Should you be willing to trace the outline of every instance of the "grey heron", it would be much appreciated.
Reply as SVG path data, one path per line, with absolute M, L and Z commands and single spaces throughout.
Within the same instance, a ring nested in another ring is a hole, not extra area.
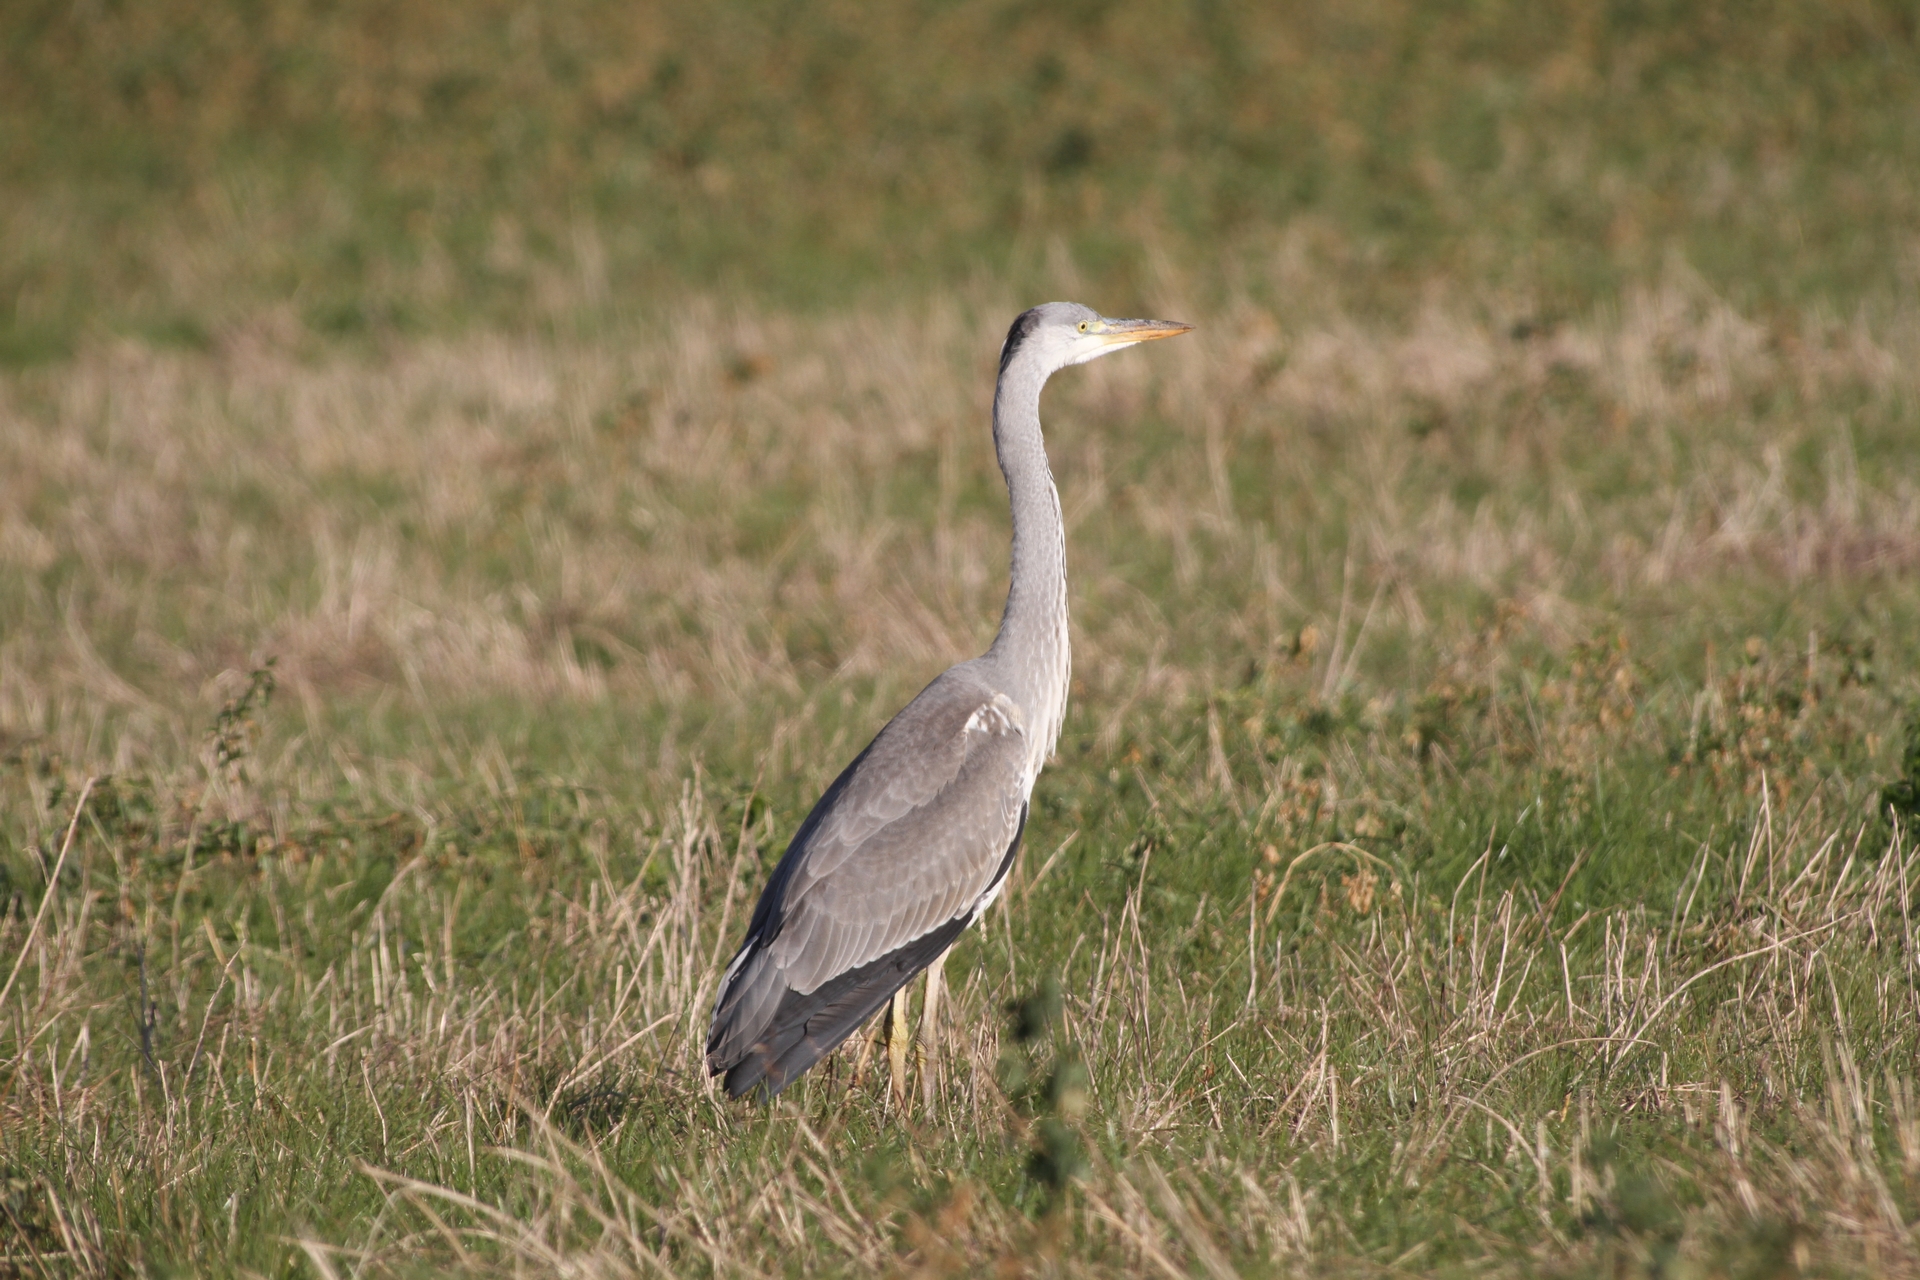
M 830 1052 L 954 942 L 995 901 L 1018 851 L 1033 785 L 1061 730 L 1070 679 L 1064 524 L 1038 417 L 1042 387 L 1054 372 L 1139 343 L 1185 333 L 1191 326 L 1169 321 L 1107 318 L 1079 304 L 1055 302 L 1029 309 L 1014 320 L 1001 352 L 993 409 L 994 444 L 1009 493 L 1012 527 L 1009 591 L 998 634 L 986 653 L 943 672 L 891 720 L 828 788 L 796 831 L 758 900 L 743 941 L 720 980 L 706 1050 L 708 1068 L 735 1098 L 759 1088 L 770 1098 Z

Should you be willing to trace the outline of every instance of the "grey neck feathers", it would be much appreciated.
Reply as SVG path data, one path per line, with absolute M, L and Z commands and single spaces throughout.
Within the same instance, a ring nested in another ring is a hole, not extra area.
M 1040 391 L 1051 371 L 1033 357 L 1016 352 L 1000 376 L 994 404 L 994 434 L 997 457 L 1009 489 L 1013 532 L 1008 599 L 999 632 L 986 657 L 1004 689 L 1026 712 L 1035 749 L 1034 772 L 1051 752 L 1063 719 L 1070 663 L 1067 623 L 1064 528 L 1059 498 L 1050 473 L 1039 420 Z

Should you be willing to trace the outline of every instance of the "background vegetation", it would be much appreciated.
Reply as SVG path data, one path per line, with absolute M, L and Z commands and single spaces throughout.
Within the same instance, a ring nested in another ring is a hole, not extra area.
M 0 298 L 0 348 L 14 360 L 51 358 L 104 331 L 197 347 L 268 305 L 327 335 L 541 324 L 569 331 L 670 310 L 687 290 L 743 290 L 758 300 L 832 308 L 988 278 L 1020 298 L 1056 280 L 1048 254 L 1066 254 L 1107 293 L 1141 298 L 1161 257 L 1193 272 L 1207 299 L 1244 293 L 1291 312 L 1257 264 L 1287 246 L 1321 264 L 1345 305 L 1399 315 L 1438 287 L 1519 291 L 1554 314 L 1581 314 L 1681 258 L 1742 309 L 1854 303 L 1916 286 L 1910 231 L 1920 213 L 1913 7 L 1898 3 L 1377 3 L 1329 8 L 1234 1 L 1015 3 L 512 4 L 102 3 L 20 0 L 0 31 Z
M 9 5 L 0 26 L 0 1275 L 846 1272 L 1714 1274 L 1920 1274 L 1920 952 L 1913 927 L 1920 641 L 1919 17 L 1910 5 L 1364 5 L 1329 14 L 1253 5 L 801 5 Z M 1063 375 L 1044 411 L 1069 521 L 1077 678 L 1059 759 L 1041 781 L 1014 890 L 953 955 L 951 1015 L 917 1055 L 904 1098 L 856 1045 L 764 1111 L 718 1100 L 697 1054 L 714 977 L 804 806 L 900 702 L 990 636 L 1004 587 L 1005 509 L 985 424 L 998 339 L 1016 309 L 1045 295 L 1197 322 L 1195 335 Z

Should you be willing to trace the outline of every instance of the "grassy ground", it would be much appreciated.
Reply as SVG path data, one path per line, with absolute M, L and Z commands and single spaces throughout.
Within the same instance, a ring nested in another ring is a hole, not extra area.
M 0 1275 L 842 1273 L 1920 1275 L 1920 943 L 1913 923 L 1920 708 L 1920 309 L 1914 302 L 1912 14 L 1777 6 L 1762 21 L 1712 12 L 1373 8 L 1344 25 L 1197 6 L 1161 30 L 1145 10 L 932 8 L 901 28 L 851 9 L 814 20 L 744 4 L 708 28 L 687 15 L 411 8 L 418 30 L 352 5 L 236 12 L 183 28 L 142 7 L 40 11 L 7 18 L 5 277 L 13 298 L 0 415 Z M 809 801 L 898 704 L 990 636 L 1004 586 L 1005 504 L 985 424 L 997 341 L 1016 308 L 1043 295 L 1194 320 L 1193 336 L 1064 374 L 1043 407 L 1070 530 L 1076 686 L 1006 902 L 953 953 L 951 1013 L 916 1058 L 904 1100 L 855 1046 L 765 1109 L 723 1103 L 698 1062 L 712 986 L 762 879 Z M 1091 101 L 1162 130 L 1135 154 L 1083 113 Z M 935 56 L 993 38 L 1021 54 L 962 75 Z
M 986 276 L 1033 297 L 1066 252 L 1115 296 L 1139 301 L 1163 258 L 1190 270 L 1211 298 L 1277 282 L 1258 265 L 1284 251 L 1328 265 L 1326 282 L 1355 307 L 1404 314 L 1432 289 L 1471 279 L 1523 294 L 1545 311 L 1574 315 L 1656 275 L 1676 255 L 1743 308 L 1854 303 L 1918 281 L 1913 229 L 1920 216 L 1920 91 L 1911 3 L 1775 0 L 1746 4 L 1384 0 L 1330 9 L 1239 0 L 785 5 L 756 0 L 652 4 L 422 0 L 399 11 L 376 0 L 96 4 L 16 0 L 0 21 L 0 362 L 53 359 L 104 333 L 201 348 L 267 305 L 335 338 L 539 323 L 570 332 L 657 311 L 691 285 L 826 310 Z

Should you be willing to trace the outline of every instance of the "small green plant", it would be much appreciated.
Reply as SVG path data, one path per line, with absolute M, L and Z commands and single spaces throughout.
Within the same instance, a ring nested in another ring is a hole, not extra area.
M 1090 1096 L 1090 1076 L 1077 1044 L 1055 1041 L 1063 1001 L 1058 979 L 1048 975 L 1031 995 L 1010 1005 L 1011 1041 L 1004 1047 L 997 1068 L 1002 1089 L 1026 1122 L 1026 1135 L 1032 1148 L 1026 1167 L 1029 1175 L 1055 1198 L 1070 1182 L 1085 1176 L 1088 1166 L 1077 1124 L 1086 1112 Z
M 1907 723 L 1900 772 L 1881 792 L 1880 805 L 1882 812 L 1889 813 L 1902 824 L 1911 827 L 1920 816 L 1920 712 L 1916 712 Z
M 237 771 L 257 743 L 260 727 L 256 717 L 264 712 L 276 687 L 275 664 L 277 659 L 271 657 L 249 672 L 247 687 L 237 696 L 227 701 L 216 715 L 208 734 L 207 742 L 215 766 L 220 769 Z

